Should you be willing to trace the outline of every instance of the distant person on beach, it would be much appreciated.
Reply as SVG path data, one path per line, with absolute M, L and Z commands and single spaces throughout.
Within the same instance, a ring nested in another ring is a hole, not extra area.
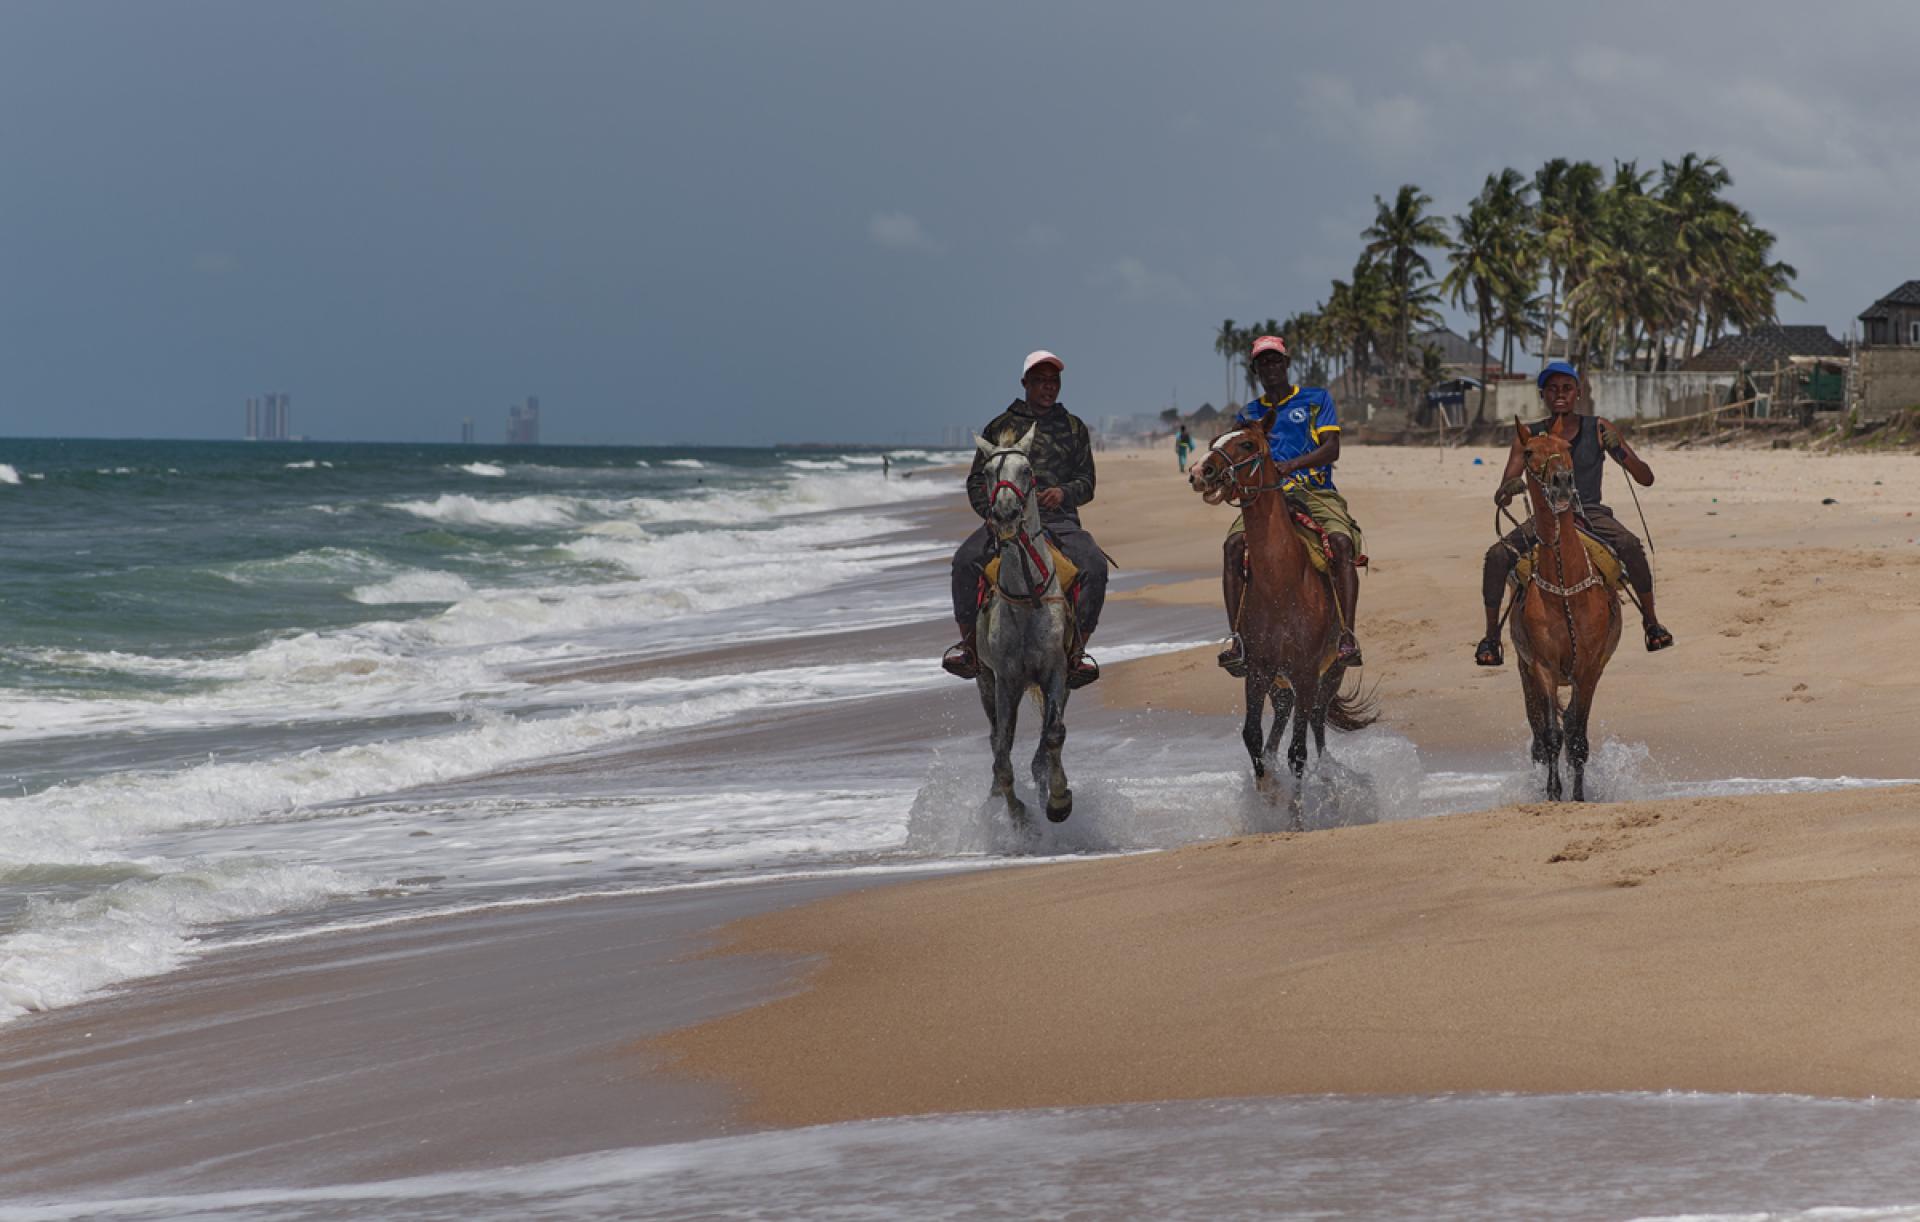
M 1175 442 L 1177 464 L 1180 471 L 1183 475 L 1187 471 L 1188 458 L 1194 447 L 1193 440 L 1186 425 L 1182 424 L 1179 429 Z
M 890 478 L 890 460 L 888 455 L 882 454 L 882 463 L 883 479 Z
M 1333 482 L 1332 468 L 1340 456 L 1340 426 L 1333 398 L 1324 388 L 1296 386 L 1290 380 L 1290 359 L 1282 336 L 1269 335 L 1256 338 L 1251 350 L 1254 372 L 1265 391 L 1257 402 L 1246 404 L 1234 418 L 1234 427 L 1244 427 L 1265 418 L 1271 456 L 1287 499 L 1305 508 L 1326 535 L 1333 554 L 1333 587 L 1342 625 L 1338 648 L 1339 661 L 1351 667 L 1363 664 L 1355 632 L 1358 580 L 1355 559 L 1359 554 L 1360 528 Z M 1235 675 L 1245 674 L 1245 646 L 1238 631 L 1238 610 L 1245 595 L 1247 546 L 1243 516 L 1236 518 L 1224 544 L 1224 590 L 1233 631 L 1217 660 L 1219 665 Z
M 1614 517 L 1601 498 L 1605 456 L 1612 456 L 1640 486 L 1652 486 L 1655 477 L 1648 464 L 1633 451 L 1610 420 L 1577 413 L 1581 397 L 1581 377 L 1567 361 L 1550 362 L 1537 377 L 1539 392 L 1551 415 L 1545 420 L 1529 426 L 1534 433 L 1548 432 L 1571 445 L 1578 511 L 1588 532 L 1607 545 L 1620 559 L 1641 606 L 1646 647 L 1651 653 L 1674 645 L 1673 635 L 1656 619 L 1652 571 L 1640 540 Z M 1475 649 L 1475 662 L 1482 666 L 1500 666 L 1504 658 L 1499 634 L 1501 607 L 1509 576 L 1518 560 L 1538 543 L 1530 520 L 1495 543 L 1486 553 L 1483 571 L 1483 599 L 1486 609 L 1486 636 Z M 1494 501 L 1503 508 L 1525 491 L 1522 452 L 1516 443 L 1508 459 Z
M 1043 527 L 1080 573 L 1076 605 L 1078 632 L 1070 662 L 1069 683 L 1077 689 L 1099 678 L 1099 666 L 1084 650 L 1099 621 L 1109 574 L 1105 554 L 1080 524 L 1077 509 L 1094 498 L 1095 470 L 1090 434 L 1084 423 L 1058 402 L 1063 364 L 1053 353 L 1041 350 L 1026 356 L 1021 380 L 1025 393 L 985 427 L 980 436 L 995 445 L 1011 445 L 1031 428 L 1037 430 L 1028 456 L 1035 474 Z M 945 670 L 959 678 L 974 679 L 980 673 L 975 636 L 983 569 L 995 550 L 992 534 L 984 522 L 990 510 L 991 492 L 985 481 L 986 454 L 976 452 L 966 484 L 970 505 L 983 522 L 958 549 L 952 563 L 952 605 L 962 638 L 941 659 Z

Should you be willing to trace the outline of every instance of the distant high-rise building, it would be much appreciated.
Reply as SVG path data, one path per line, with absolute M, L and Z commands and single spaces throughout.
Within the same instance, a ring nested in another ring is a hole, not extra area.
M 475 428 L 473 418 L 463 418 L 461 430 L 461 444 L 473 444 L 475 439 Z
M 510 406 L 507 430 L 507 443 L 514 445 L 539 445 L 539 427 L 540 407 L 538 398 L 530 395 L 523 404 Z
M 245 436 L 247 440 L 290 440 L 290 397 L 284 393 L 270 392 L 259 397 L 246 399 Z

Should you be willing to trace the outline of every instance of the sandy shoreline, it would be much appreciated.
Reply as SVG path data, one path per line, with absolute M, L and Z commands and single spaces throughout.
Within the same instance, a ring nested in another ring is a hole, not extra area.
M 1298 1092 L 1690 1090 L 1920 1096 L 1920 998 L 1905 951 L 1920 921 L 1920 791 L 1884 790 L 1552 808 L 1537 806 L 1288 837 L 1250 838 L 1163 854 L 874 889 L 730 930 L 732 949 L 818 957 L 806 991 L 660 1041 L 683 1072 L 737 1084 L 755 1121 L 790 1124 L 920 1112 Z M 1661 482 L 1644 497 L 1657 544 L 1661 612 L 1682 643 L 1662 656 L 1623 647 L 1596 704 L 1595 737 L 1647 742 L 1655 766 L 1667 777 L 1908 776 L 1920 685 L 1907 653 L 1920 622 L 1919 490 L 1912 456 L 1816 458 L 1796 453 L 1653 453 Z M 1498 453 L 1362 448 L 1340 468 L 1375 564 L 1362 592 L 1363 637 L 1387 723 L 1429 753 L 1519 751 L 1528 735 L 1512 671 L 1474 669 L 1480 556 L 1489 542 Z M 1165 578 L 1113 600 L 1108 623 L 1148 605 L 1218 610 L 1217 548 L 1228 514 L 1201 505 L 1158 454 L 1101 456 L 1101 497 L 1084 518 L 1123 566 L 1156 568 Z M 1201 649 L 1114 666 L 1095 692 L 1106 706 L 1186 709 L 1237 726 L 1240 692 Z

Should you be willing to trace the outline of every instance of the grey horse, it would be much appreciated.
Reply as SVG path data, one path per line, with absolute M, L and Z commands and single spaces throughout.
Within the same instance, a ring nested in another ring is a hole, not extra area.
M 1041 740 L 1031 765 L 1036 787 L 1047 794 L 1046 810 L 1049 820 L 1060 823 L 1071 815 L 1073 799 L 1060 758 L 1066 734 L 1064 715 L 1068 694 L 1069 609 L 1056 563 L 1042 530 L 1035 477 L 1027 455 L 1036 430 L 1031 429 L 1011 445 L 997 446 L 976 436 L 991 487 L 987 520 L 996 541 L 999 561 L 997 579 L 978 614 L 976 638 L 981 667 L 976 683 L 990 726 L 994 780 L 990 796 L 1004 798 L 1015 824 L 1027 826 L 1027 806 L 1014 794 L 1011 755 L 1019 707 L 1029 690 L 1037 690 L 1044 704 Z

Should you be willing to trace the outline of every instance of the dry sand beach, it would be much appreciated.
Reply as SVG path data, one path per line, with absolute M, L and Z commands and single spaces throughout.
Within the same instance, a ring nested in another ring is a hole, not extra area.
M 1920 788 L 1860 792 L 1738 796 L 1577 807 L 1530 804 L 1442 818 L 1219 842 L 1157 855 L 877 888 L 736 926 L 729 950 L 807 957 L 814 965 L 796 994 L 661 1040 L 684 1072 L 738 1084 L 748 1117 L 781 1125 L 924 1112 L 1308 1092 L 1700 1090 L 1920 1097 L 1920 1027 L 1912 953 L 1920 919 Z M 1911 644 L 1920 634 L 1920 461 L 1909 455 L 1823 458 L 1787 452 L 1651 452 L 1659 483 L 1643 496 L 1656 543 L 1661 606 L 1680 647 L 1650 657 L 1630 631 L 1596 703 L 1596 736 L 1644 742 L 1668 775 L 1912 777 L 1920 679 Z M 1478 582 L 1500 452 L 1352 447 L 1338 476 L 1366 530 L 1373 569 L 1362 590 L 1363 641 L 1385 721 L 1430 753 L 1512 751 L 1527 734 L 1513 672 L 1474 669 Z M 1115 600 L 1109 623 L 1149 605 L 1218 608 L 1217 545 L 1228 512 L 1204 506 L 1179 483 L 1168 455 L 1103 455 L 1101 495 L 1085 519 L 1123 564 L 1168 575 Z M 1221 735 L 1236 733 L 1240 691 L 1203 648 L 1121 664 L 1082 699 L 1218 715 Z M 1615 471 L 1616 511 L 1639 527 Z

